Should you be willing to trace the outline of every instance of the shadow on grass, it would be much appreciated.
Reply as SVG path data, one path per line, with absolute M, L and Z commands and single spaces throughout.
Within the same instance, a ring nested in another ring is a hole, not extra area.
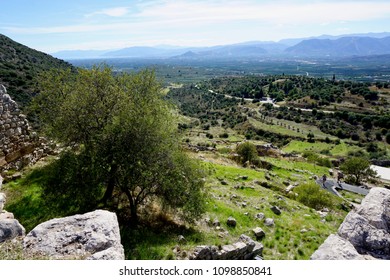
M 138 226 L 130 225 L 121 226 L 121 241 L 125 249 L 125 255 L 126 259 L 151 260 L 176 259 L 173 253 L 174 247 L 180 243 L 178 238 L 180 234 L 185 237 L 187 243 L 190 247 L 203 241 L 204 237 L 202 233 L 191 228 L 168 221 L 158 216 L 153 223 L 147 222 L 141 222 Z
M 8 197 L 6 206 L 6 210 L 13 213 L 16 219 L 18 219 L 28 232 L 34 228 L 38 224 L 53 218 L 63 217 L 79 213 L 84 213 L 95 209 L 97 199 L 94 200 L 99 189 L 94 187 L 91 183 L 93 180 L 85 175 L 85 169 L 81 168 L 80 163 L 76 157 L 72 158 L 68 156 L 55 161 L 53 161 L 42 167 L 36 168 L 30 171 L 23 178 L 10 182 L 5 185 L 5 189 Z

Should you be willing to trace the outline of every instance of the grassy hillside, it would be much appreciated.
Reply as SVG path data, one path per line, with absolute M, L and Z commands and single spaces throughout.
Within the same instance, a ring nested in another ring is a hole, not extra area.
M 15 101 L 22 105 L 28 104 L 34 94 L 35 80 L 38 74 L 42 71 L 54 68 L 67 68 L 72 67 L 69 63 L 55 58 L 47 54 L 32 49 L 16 42 L 5 36 L 0 34 L 0 83 L 6 86 L 8 92 Z

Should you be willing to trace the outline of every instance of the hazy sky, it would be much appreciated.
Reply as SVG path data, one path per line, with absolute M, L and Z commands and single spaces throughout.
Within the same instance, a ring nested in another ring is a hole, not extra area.
M 271 0 L 226 0 L 190 0 L 186 1 L 176 0 L 151 0 L 147 1 L 133 0 L 0 0 L 0 33 L 33 48 L 47 52 L 69 49 L 113 49 L 139 45 L 151 46 L 165 44 L 187 46 L 205 46 L 248 41 L 276 41 L 283 38 L 292 38 L 314 36 L 325 34 L 336 35 L 345 34 L 390 31 L 390 0 L 375 1 L 367 0 L 333 0 L 329 1 L 319 0 L 303 1 Z

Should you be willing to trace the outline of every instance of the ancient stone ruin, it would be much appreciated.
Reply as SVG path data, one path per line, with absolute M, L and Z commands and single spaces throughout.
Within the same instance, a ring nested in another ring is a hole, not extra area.
M 239 241 L 233 244 L 225 245 L 219 247 L 217 246 L 198 246 L 194 249 L 193 253 L 189 255 L 189 260 L 252 260 L 262 255 L 263 248 L 262 244 L 258 242 L 253 240 L 249 237 L 245 235 L 241 235 Z
M 346 217 L 344 221 L 339 228 L 337 234 L 331 234 L 311 257 L 312 260 L 353 260 L 376 259 L 390 259 L 390 190 L 383 188 L 372 188 L 368 194 L 363 200 L 361 205 L 357 209 L 350 212 Z
M 34 163 L 51 151 L 45 139 L 38 137 L 31 129 L 27 120 L 26 116 L 22 114 L 17 104 L 7 93 L 6 88 L 2 85 L 0 85 L 0 171 L 11 169 L 19 170 L 25 166 Z

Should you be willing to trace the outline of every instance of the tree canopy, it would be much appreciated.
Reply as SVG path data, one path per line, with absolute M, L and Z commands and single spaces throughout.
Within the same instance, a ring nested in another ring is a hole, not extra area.
M 204 211 L 204 171 L 198 163 L 188 157 L 181 149 L 177 140 L 177 126 L 172 108 L 163 98 L 163 92 L 159 83 L 156 79 L 153 71 L 145 70 L 135 74 L 114 75 L 109 67 L 103 66 L 87 70 L 79 70 L 77 76 L 69 71 L 59 70 L 47 72 L 40 77 L 40 93 L 33 102 L 33 107 L 38 114 L 44 131 L 50 136 L 73 149 L 67 151 L 67 158 L 78 159 L 73 166 L 77 169 L 81 169 L 84 176 L 80 176 L 80 172 L 70 171 L 67 181 L 80 182 L 72 184 L 72 195 L 86 193 L 81 190 L 77 192 L 77 187 L 93 189 L 100 202 L 107 203 L 115 194 L 120 200 L 127 200 L 127 207 L 133 220 L 137 221 L 139 207 L 147 203 L 158 203 L 163 207 L 181 215 L 184 219 L 191 220 L 198 217 Z M 59 188 L 64 186 L 59 181 L 52 180 Z M 85 177 L 90 178 L 88 186 L 82 181 Z
M 375 171 L 370 168 L 370 162 L 364 158 L 358 157 L 351 157 L 346 160 L 340 167 L 340 168 L 347 176 L 347 181 L 349 181 L 354 184 L 359 185 L 363 179 L 367 179 L 371 177 L 375 177 L 376 173 Z

